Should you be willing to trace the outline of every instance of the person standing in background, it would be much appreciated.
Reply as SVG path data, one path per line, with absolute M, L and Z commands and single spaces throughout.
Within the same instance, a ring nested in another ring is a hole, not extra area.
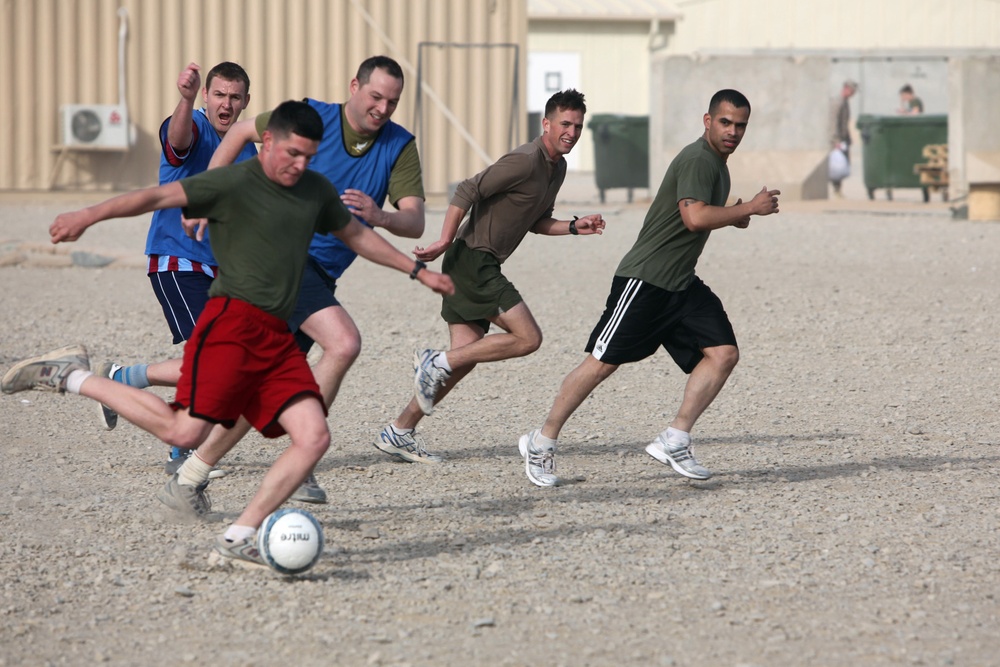
M 915 96 L 914 90 L 910 84 L 906 84 L 900 88 L 899 94 L 901 105 L 897 112 L 904 115 L 918 115 L 924 113 L 924 106 L 922 101 L 919 97 Z
M 850 148 L 851 144 L 850 125 L 850 111 L 849 100 L 857 92 L 858 84 L 852 80 L 846 80 L 843 84 L 833 116 L 834 120 L 834 126 L 832 140 L 832 148 L 842 151 L 847 160 L 850 164 Z M 835 196 L 839 197 L 843 196 L 841 189 L 843 178 L 831 178 L 834 190 Z

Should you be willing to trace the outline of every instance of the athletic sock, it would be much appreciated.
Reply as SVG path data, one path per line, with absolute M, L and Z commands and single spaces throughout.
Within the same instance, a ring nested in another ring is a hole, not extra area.
M 74 394 L 79 394 L 82 383 L 94 374 L 88 370 L 77 369 L 70 372 L 65 381 L 65 391 Z
M 138 364 L 120 368 L 113 374 L 111 379 L 130 386 L 142 389 L 149 387 L 150 385 L 147 375 L 148 364 Z
M 532 448 L 537 452 L 541 452 L 543 449 L 555 451 L 557 444 L 557 440 L 549 438 L 543 435 L 540 430 L 537 430 L 533 439 Z
M 665 432 L 665 438 L 668 443 L 682 445 L 690 445 L 691 438 L 689 433 L 672 427 L 668 427 Z
M 182 485 L 194 486 L 196 487 L 206 483 L 209 479 L 209 475 L 213 468 L 213 466 L 205 462 L 194 452 L 185 461 L 178 470 L 178 483 Z
M 447 359 L 446 352 L 441 350 L 434 358 L 432 363 L 437 367 L 443 369 L 449 373 L 451 373 L 452 369 Z
M 231 542 L 237 542 L 251 539 L 257 531 L 255 527 L 232 524 L 226 531 L 224 535 L 224 539 Z
M 390 423 L 390 427 L 394 434 L 399 435 L 404 435 L 412 433 L 414 429 L 412 428 L 401 429 L 397 427 L 392 423 Z

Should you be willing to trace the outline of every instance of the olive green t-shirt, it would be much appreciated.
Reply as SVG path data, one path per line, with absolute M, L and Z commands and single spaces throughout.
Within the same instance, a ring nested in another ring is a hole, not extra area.
M 211 247 L 219 265 L 219 274 L 210 287 L 209 296 L 226 296 L 243 300 L 283 320 L 293 313 L 307 257 L 307 252 L 314 233 L 330 233 L 343 228 L 353 219 L 332 184 L 323 176 L 307 170 L 293 187 L 283 187 L 265 175 L 259 159 L 251 159 L 234 165 L 211 170 L 179 181 L 189 201 L 182 211 L 187 218 L 209 218 Z
M 714 206 L 725 206 L 730 190 L 730 177 L 726 164 L 718 154 L 714 152 L 704 138 L 700 138 L 680 151 L 670 164 L 633 246 L 621 261 L 615 274 L 624 277 L 637 278 L 668 291 L 678 291 L 687 287 L 695 274 L 695 266 L 709 236 L 710 231 L 694 232 L 688 230 L 681 219 L 679 201 L 683 199 L 693 199 Z

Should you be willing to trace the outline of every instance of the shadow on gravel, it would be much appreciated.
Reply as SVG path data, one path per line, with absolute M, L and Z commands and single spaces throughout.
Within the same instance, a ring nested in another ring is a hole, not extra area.
M 466 554 L 478 550 L 487 550 L 498 558 L 516 555 L 514 549 L 522 545 L 566 538 L 572 535 L 622 533 L 635 534 L 654 533 L 670 540 L 677 537 L 664 522 L 647 525 L 611 523 L 568 526 L 564 525 L 545 529 L 529 526 L 463 534 L 459 540 L 454 537 L 444 537 L 418 541 L 397 541 L 369 549 L 352 550 L 351 555 L 355 557 L 354 562 L 375 563 L 430 558 L 444 554 Z
M 956 470 L 978 470 L 985 464 L 994 464 L 1000 460 L 1000 456 L 979 457 L 975 458 L 965 457 L 929 456 L 925 457 L 891 457 L 877 458 L 864 462 L 848 462 L 819 466 L 789 467 L 774 468 L 766 470 L 759 469 L 733 470 L 724 471 L 720 476 L 737 476 L 750 479 L 734 479 L 727 483 L 737 486 L 753 485 L 759 482 L 774 483 L 798 482 L 857 476 L 863 472 L 884 472 L 888 470 L 911 471 L 928 471 L 948 466 L 947 472 L 952 473 Z

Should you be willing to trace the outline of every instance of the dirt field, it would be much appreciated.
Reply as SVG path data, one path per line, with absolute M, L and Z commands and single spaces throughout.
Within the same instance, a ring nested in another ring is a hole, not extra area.
M 438 467 L 393 463 L 369 444 L 409 398 L 412 348 L 447 344 L 437 297 L 398 274 L 358 261 L 337 291 L 362 331 L 366 345 L 329 418 L 334 444 L 316 471 L 331 504 L 308 507 L 324 524 L 328 551 L 307 577 L 213 568 L 207 560 L 218 525 L 182 524 L 162 511 L 153 495 L 164 482 L 165 447 L 129 424 L 104 432 L 86 399 L 35 392 L 0 398 L 0 665 L 613 665 L 718 666 L 1000 665 L 1000 493 L 997 374 L 1000 364 L 1000 225 L 953 220 L 945 204 L 852 201 L 784 205 L 781 214 L 711 236 L 698 273 L 722 297 L 741 341 L 742 360 L 721 396 L 697 425 L 696 454 L 716 476 L 701 484 L 684 480 L 645 454 L 642 448 L 670 421 L 686 380 L 664 353 L 619 371 L 585 403 L 563 433 L 557 465 L 567 485 L 543 491 L 527 482 L 517 450 L 517 436 L 540 425 L 563 377 L 582 359 L 585 340 L 601 311 L 615 266 L 636 235 L 646 207 L 569 194 L 556 210 L 563 217 L 601 211 L 609 222 L 604 237 L 528 238 L 505 266 L 547 335 L 542 348 L 531 357 L 479 367 L 421 427 L 430 449 L 448 458 Z M 13 264 L 1 267 L 3 324 L 0 366 L 77 340 L 89 346 L 93 362 L 155 360 L 175 353 L 141 267 L 145 220 L 106 222 L 69 249 L 120 259 L 107 268 L 58 267 L 69 255 L 41 255 L 54 212 L 81 204 L 80 198 L 45 195 L 0 200 L 0 256 Z M 225 463 L 232 474 L 210 486 L 215 506 L 235 518 L 283 443 L 252 436 Z M 437 237 L 443 211 L 433 208 L 424 240 Z

